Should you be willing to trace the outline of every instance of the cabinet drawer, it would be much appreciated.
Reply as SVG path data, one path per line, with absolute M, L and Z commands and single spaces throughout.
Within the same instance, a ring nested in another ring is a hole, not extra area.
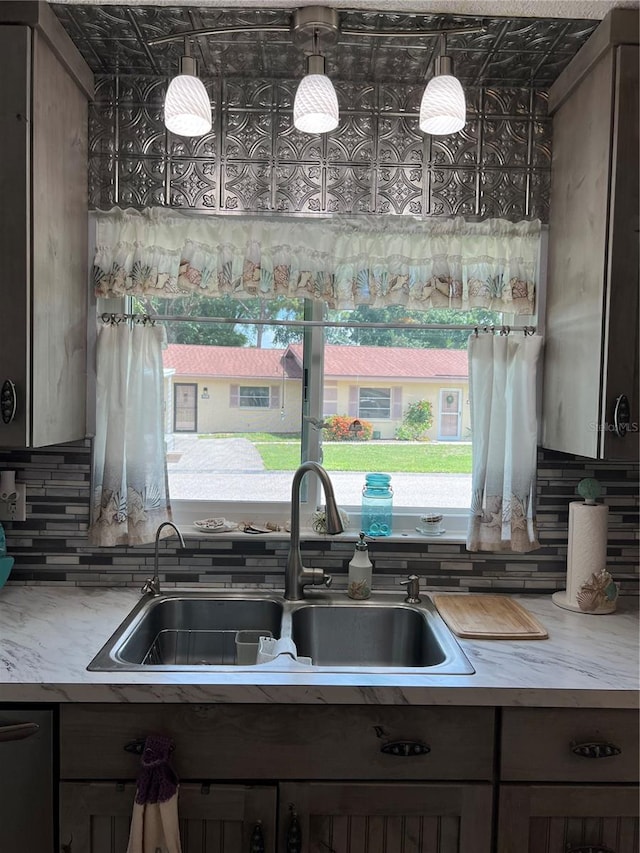
M 617 782 L 638 782 L 639 762 L 638 712 L 634 710 L 562 709 L 509 709 L 503 710 L 501 765 L 501 779 L 511 781 Z
M 154 732 L 170 736 L 175 742 L 173 765 L 181 779 L 296 779 L 491 780 L 494 739 L 494 710 L 489 708 L 435 708 L 382 706 L 248 705 L 66 705 L 61 707 L 61 778 L 66 779 L 135 779 L 141 759 L 124 750 L 124 745 Z M 400 742 L 409 744 L 406 756 L 383 751 L 382 747 Z M 429 747 L 423 754 L 413 749 L 413 743 Z

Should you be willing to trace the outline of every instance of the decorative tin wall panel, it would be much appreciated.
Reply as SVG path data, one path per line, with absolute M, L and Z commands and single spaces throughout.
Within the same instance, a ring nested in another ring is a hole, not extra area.
M 289 28 L 292 11 L 279 9 L 239 10 L 189 7 L 53 5 L 53 9 L 97 76 L 98 89 L 91 113 L 90 202 L 97 209 L 115 204 L 142 207 L 152 204 L 205 211 L 254 212 L 281 211 L 307 215 L 385 213 L 442 216 L 456 215 L 547 218 L 551 142 L 545 92 L 593 31 L 598 22 L 555 19 L 484 18 L 468 16 L 339 11 L 339 43 L 326 51 L 327 72 L 335 84 L 342 114 L 338 130 L 324 137 L 305 137 L 292 128 L 292 109 L 296 86 L 305 72 L 305 57 L 286 32 L 238 32 L 190 39 L 213 104 L 214 126 L 210 135 L 195 141 L 167 135 L 162 122 L 162 103 L 168 80 L 177 70 L 183 41 L 149 46 L 150 39 L 203 28 L 265 26 Z M 461 133 L 446 137 L 427 137 L 417 129 L 417 115 L 425 82 L 431 77 L 439 40 L 424 31 L 483 26 L 485 31 L 447 36 L 447 48 L 468 97 L 468 123 Z M 379 34 L 394 28 L 412 33 L 400 39 Z
M 416 119 L 422 88 L 411 85 L 336 84 L 342 117 L 336 132 L 322 136 L 301 135 L 292 125 L 292 104 L 297 81 L 228 79 L 208 82 L 215 119 L 212 133 L 199 139 L 186 139 L 168 134 L 163 126 L 161 104 L 167 79 L 121 76 L 100 78 L 90 117 L 90 204 L 100 210 L 113 204 L 138 208 L 154 205 L 205 211 L 258 212 L 276 211 L 308 215 L 382 213 L 439 216 L 491 216 L 517 219 L 536 216 L 547 222 L 552 124 L 546 115 L 546 92 L 532 89 L 467 88 L 468 121 L 462 132 L 447 137 L 430 137 L 419 132 Z

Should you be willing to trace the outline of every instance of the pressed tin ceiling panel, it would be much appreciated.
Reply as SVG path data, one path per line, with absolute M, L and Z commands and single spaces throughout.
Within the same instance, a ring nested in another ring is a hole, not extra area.
M 360 11 L 352 9 L 340 11 L 340 28 L 365 33 L 357 36 L 341 35 L 337 45 L 327 52 L 327 73 L 335 80 L 378 83 L 422 83 L 430 77 L 439 39 L 422 35 L 422 31 L 462 26 L 485 27 L 485 32 L 447 37 L 448 53 L 454 58 L 456 74 L 464 85 L 549 87 L 597 26 L 598 20 L 550 17 L 527 18 L 431 13 Z M 149 46 L 151 39 L 195 29 L 244 26 L 289 26 L 291 8 L 221 8 L 211 5 L 181 6 L 51 3 L 53 9 L 95 74 L 125 74 L 168 77 L 176 73 L 183 42 Z M 199 62 L 202 78 L 237 77 L 295 79 L 305 74 L 305 54 L 292 44 L 287 32 L 262 32 L 200 37 L 193 40 L 193 51 Z M 375 37 L 367 34 L 391 29 L 409 30 L 412 34 L 404 39 Z M 514 3 L 491 4 L 497 8 L 513 7 Z M 538 3 L 534 5 L 542 11 L 553 4 Z M 576 12 L 586 4 L 575 3 Z
M 423 14 L 436 13 L 523 17 L 545 18 L 602 19 L 611 8 L 617 7 L 638 8 L 638 0 L 376 0 L 331 0 L 324 5 L 334 8 L 357 9 L 372 9 L 385 12 L 415 12 Z M 265 8 L 264 0 L 201 0 L 200 7 L 237 8 Z M 128 5 L 119 0 L 58 0 L 58 2 L 75 5 Z M 279 5 L 283 8 L 293 8 L 316 4 L 316 0 L 284 0 Z M 156 0 L 154 6 L 193 6 L 191 0 Z M 129 5 L 150 5 L 147 0 L 130 0 Z

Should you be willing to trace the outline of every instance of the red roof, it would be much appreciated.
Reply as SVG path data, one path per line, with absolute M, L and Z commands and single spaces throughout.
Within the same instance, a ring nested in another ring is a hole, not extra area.
M 332 379 L 367 376 L 373 378 L 422 379 L 453 378 L 464 380 L 468 375 L 468 359 L 466 350 L 401 348 L 327 345 L 325 349 L 324 377 Z M 281 358 L 286 351 L 282 349 L 270 349 L 170 344 L 163 353 L 164 368 L 173 368 L 177 376 L 238 377 L 271 378 L 282 375 Z M 301 364 L 302 344 L 297 344 L 289 346 L 289 352 Z
M 218 346 L 170 344 L 163 352 L 163 364 L 165 368 L 173 368 L 178 376 L 239 377 L 271 378 L 282 375 L 281 358 L 285 350 Z
M 359 376 L 366 376 L 384 378 L 411 378 L 420 379 L 441 377 L 466 379 L 468 375 L 468 355 L 466 350 L 417 348 L 400 348 L 390 347 L 326 345 L 325 350 L 324 373 L 327 378 L 343 378 Z M 300 362 L 302 358 L 302 344 L 297 344 L 290 347 Z

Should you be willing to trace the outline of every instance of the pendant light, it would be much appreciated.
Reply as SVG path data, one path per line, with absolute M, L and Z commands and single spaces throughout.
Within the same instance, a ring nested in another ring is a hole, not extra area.
M 192 137 L 198 137 L 210 132 L 212 125 L 211 106 L 208 94 L 204 85 L 197 75 L 197 62 L 190 54 L 189 41 L 185 38 L 184 53 L 180 61 L 179 74 L 171 80 L 165 97 L 164 110 L 164 123 L 168 130 L 177 135 Z
M 318 28 L 313 29 L 313 53 L 307 57 L 307 75 L 299 82 L 294 101 L 294 125 L 298 131 L 309 134 L 320 134 L 332 131 L 339 125 L 339 109 L 337 97 L 334 87 L 330 79 L 325 75 L 325 58 L 319 51 L 319 45 Z
M 339 109 L 336 92 L 331 81 L 325 74 L 325 61 L 323 56 L 314 53 L 307 58 L 307 74 L 300 82 L 297 89 L 294 102 L 294 126 L 301 132 L 311 134 L 321 134 L 334 130 L 339 124 Z
M 453 73 L 453 61 L 446 53 L 446 36 L 442 35 L 440 56 L 436 57 L 434 75 L 427 85 L 421 102 L 419 118 L 419 127 L 421 131 L 434 135 L 446 135 L 454 133 L 462 129 L 466 122 L 466 108 L 464 92 L 460 83 Z
M 184 54 L 181 59 L 179 75 L 172 80 L 167 90 L 164 112 L 166 126 L 171 132 L 183 136 L 199 137 L 209 132 L 212 125 L 210 100 L 204 85 L 197 75 L 196 60 L 190 55 L 188 38 L 226 36 L 237 33 L 289 33 L 292 43 L 306 54 L 307 72 L 298 85 L 294 101 L 293 117 L 295 128 L 302 133 L 321 134 L 334 130 L 339 124 L 339 106 L 334 86 L 325 72 L 325 54 L 339 43 L 340 37 L 395 38 L 440 37 L 440 54 L 435 61 L 435 73 L 425 90 L 420 108 L 419 127 L 425 133 L 440 135 L 455 133 L 464 127 L 466 116 L 465 98 L 461 85 L 454 75 L 452 58 L 446 55 L 446 34 L 472 34 L 485 32 L 486 26 L 465 26 L 443 29 L 390 29 L 382 30 L 341 28 L 338 10 L 330 7 L 310 5 L 293 10 L 289 25 L 277 24 L 244 23 L 237 26 L 221 26 L 161 36 L 148 40 L 149 47 L 184 39 Z

